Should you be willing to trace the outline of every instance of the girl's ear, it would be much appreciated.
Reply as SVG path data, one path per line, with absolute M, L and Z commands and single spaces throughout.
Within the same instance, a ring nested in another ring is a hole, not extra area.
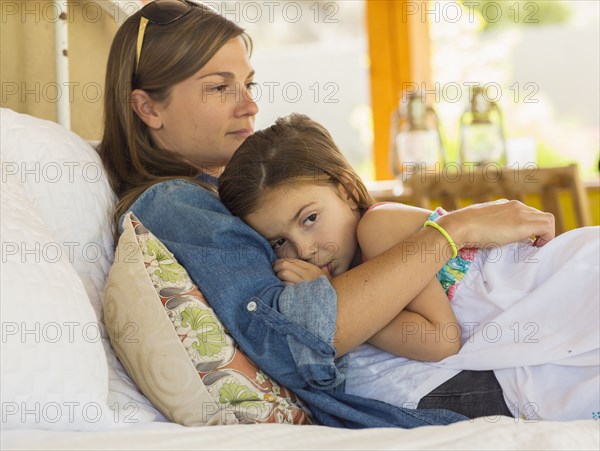
M 358 210 L 358 206 L 355 199 L 359 199 L 358 190 L 350 184 L 345 185 L 342 183 L 338 183 L 338 194 L 342 200 L 348 203 L 353 210 Z
M 137 89 L 131 92 L 131 105 L 133 110 L 144 123 L 150 128 L 156 130 L 162 128 L 162 120 L 156 107 L 156 103 L 145 90 Z

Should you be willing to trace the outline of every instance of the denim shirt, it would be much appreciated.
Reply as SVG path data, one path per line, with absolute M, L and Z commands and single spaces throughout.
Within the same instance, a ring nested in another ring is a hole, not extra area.
M 336 360 L 333 341 L 336 324 L 336 293 L 325 276 L 293 285 L 284 285 L 273 273 L 272 264 L 276 258 L 267 240 L 228 211 L 215 194 L 187 180 L 172 180 L 154 185 L 142 194 L 131 207 L 134 214 L 174 255 L 203 293 L 213 309 L 240 347 L 255 364 L 274 379 L 294 392 L 308 405 L 316 421 L 324 425 L 350 428 L 373 427 L 414 427 L 433 424 L 447 424 L 466 419 L 460 415 L 444 410 L 426 410 L 402 409 L 382 402 L 345 393 L 343 370 Z M 204 178 L 216 184 L 216 178 Z

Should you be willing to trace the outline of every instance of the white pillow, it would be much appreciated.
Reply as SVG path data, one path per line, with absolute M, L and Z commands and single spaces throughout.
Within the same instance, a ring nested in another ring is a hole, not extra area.
M 64 430 L 92 430 L 108 427 L 112 416 L 107 404 L 108 380 L 107 366 L 97 321 L 81 281 L 71 265 L 60 254 L 53 238 L 35 211 L 19 181 L 8 178 L 3 180 L 0 192 L 2 218 L 0 232 L 2 237 L 1 284 L 2 351 L 1 356 L 2 381 L 1 388 L 3 429 L 34 428 Z
M 2 159 L 2 184 L 21 185 L 23 195 L 45 226 L 51 241 L 47 243 L 46 250 L 60 253 L 63 263 L 70 265 L 77 274 L 85 290 L 80 299 L 80 303 L 91 304 L 102 329 L 102 341 L 108 362 L 108 403 L 114 410 L 113 421 L 124 423 L 140 423 L 164 418 L 136 388 L 116 358 L 102 324 L 102 309 L 104 285 L 113 259 L 113 240 L 111 228 L 112 214 L 116 199 L 110 187 L 98 155 L 90 144 L 77 135 L 52 122 L 17 113 L 8 109 L 0 109 L 0 155 Z M 27 273 L 22 271 L 19 283 L 27 283 Z M 54 368 L 58 372 L 51 377 L 63 379 L 59 368 Z M 64 293 L 71 291 L 71 285 L 63 285 Z M 6 368 L 3 364 L 2 377 Z
M 67 259 L 74 267 L 81 279 L 98 318 L 102 319 L 102 294 L 105 280 L 113 258 L 113 240 L 110 227 L 110 222 L 115 202 L 115 197 L 110 187 L 98 155 L 90 144 L 77 135 L 52 122 L 2 108 L 0 112 L 0 154 L 3 161 L 2 169 L 3 181 L 9 179 L 18 181 L 23 185 L 30 200 Z

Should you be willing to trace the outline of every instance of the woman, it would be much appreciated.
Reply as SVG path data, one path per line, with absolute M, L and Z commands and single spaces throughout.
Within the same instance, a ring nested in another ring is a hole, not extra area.
M 383 426 L 411 427 L 428 424 L 447 424 L 465 417 L 442 410 L 424 411 L 396 408 L 380 402 L 344 393 L 343 373 L 334 361 L 370 338 L 394 318 L 444 264 L 445 236 L 428 227 L 410 237 L 411 246 L 440 252 L 407 253 L 401 244 L 330 282 L 324 278 L 287 287 L 274 275 L 271 265 L 275 257 L 268 242 L 233 215 L 218 201 L 215 177 L 252 130 L 258 109 L 250 93 L 255 74 L 249 61 L 250 40 L 239 27 L 203 6 L 180 0 L 156 0 L 126 20 L 115 36 L 109 57 L 106 80 L 105 127 L 100 152 L 113 187 L 120 200 L 116 213 L 117 218 L 130 209 L 158 237 L 183 265 L 244 352 L 263 370 L 307 402 L 316 420 L 324 425 L 350 427 Z M 553 216 L 515 202 L 495 203 L 469 207 L 443 217 L 439 222 L 457 243 L 502 244 L 538 234 L 540 246 L 554 237 Z M 470 379 L 448 389 L 460 393 L 474 384 L 484 385 L 483 396 L 503 396 L 492 374 L 472 372 L 458 375 Z M 363 304 L 376 305 L 367 318 L 363 313 Z M 475 401 L 485 407 L 496 404 L 479 398 Z M 473 416 L 499 413 L 495 410 L 476 412 Z

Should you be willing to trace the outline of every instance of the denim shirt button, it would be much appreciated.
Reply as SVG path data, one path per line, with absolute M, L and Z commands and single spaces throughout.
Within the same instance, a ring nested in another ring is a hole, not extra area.
M 257 306 L 256 302 L 252 301 L 247 304 L 247 310 L 251 312 L 255 311 L 257 307 Z

